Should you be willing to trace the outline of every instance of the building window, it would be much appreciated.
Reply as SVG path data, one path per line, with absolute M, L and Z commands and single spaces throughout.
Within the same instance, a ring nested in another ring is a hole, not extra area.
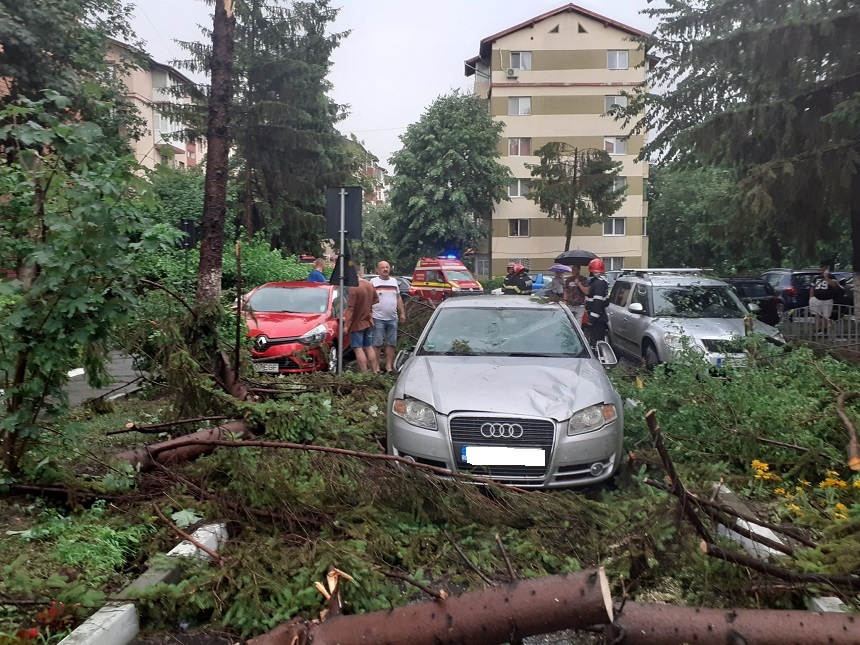
M 531 156 L 531 138 L 509 138 L 509 156 Z
M 488 258 L 477 258 L 475 262 L 476 275 L 488 276 L 489 274 L 490 263 Z
M 511 67 L 515 69 L 524 70 L 529 70 L 532 68 L 531 61 L 531 51 L 526 51 L 524 52 L 511 52 Z
M 530 271 L 531 269 L 531 258 L 509 258 L 508 263 L 513 263 L 522 265 L 526 269 Z
M 509 115 L 531 115 L 531 97 L 509 97 Z
M 607 68 L 612 70 L 615 69 L 628 69 L 628 50 L 607 50 Z
M 529 237 L 530 234 L 529 229 L 529 219 L 511 219 L 509 222 L 509 237 Z
M 528 195 L 530 191 L 528 180 L 524 179 L 517 179 L 510 183 L 508 192 L 510 197 L 524 197 Z
M 624 257 L 607 257 L 603 258 L 605 266 L 607 271 L 614 270 L 623 270 L 624 266 Z
M 603 236 L 625 236 L 625 218 L 608 218 L 604 223 L 604 227 Z
M 623 137 L 604 137 L 604 150 L 611 155 L 623 155 L 627 154 L 627 138 Z
M 626 109 L 627 105 L 627 97 L 618 95 L 613 95 L 609 96 L 605 96 L 605 103 L 604 112 L 607 113 L 616 105 Z
M 628 177 L 620 176 L 615 178 L 613 188 L 615 192 L 626 191 L 628 185 L 627 178 Z

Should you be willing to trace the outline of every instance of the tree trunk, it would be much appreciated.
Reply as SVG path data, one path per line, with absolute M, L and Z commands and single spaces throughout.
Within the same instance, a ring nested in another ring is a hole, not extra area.
M 565 219 L 566 227 L 565 252 L 570 250 L 570 246 L 576 210 L 575 206 L 577 194 L 579 190 L 578 186 L 579 178 L 579 153 L 578 148 L 574 148 L 572 156 L 572 180 L 570 184 L 571 190 L 571 202 L 569 206 L 569 211 L 566 215 Z
M 860 311 L 860 271 L 860 168 L 856 168 L 852 180 L 852 195 L 850 207 L 850 219 L 852 246 L 852 264 L 854 272 L 854 287 L 853 291 L 854 295 L 854 312 Z
M 594 625 L 606 625 L 612 621 L 612 605 L 605 573 L 600 569 L 534 579 L 516 581 L 502 587 L 493 587 L 456 596 L 416 603 L 395 609 L 355 615 L 340 615 L 320 623 L 295 620 L 251 641 L 248 645 L 327 645 L 331 644 L 350 645 L 385 643 L 392 645 L 451 645 L 459 643 L 474 645 L 488 645 L 507 642 L 518 642 L 525 637 L 573 628 L 584 628 Z
M 222 261 L 228 173 L 229 137 L 229 111 L 232 99 L 232 84 L 235 18 L 233 14 L 233 0 L 216 0 L 212 39 L 211 86 L 207 132 L 207 144 L 204 209 L 201 225 L 201 241 L 196 304 L 201 312 L 215 309 L 221 298 Z

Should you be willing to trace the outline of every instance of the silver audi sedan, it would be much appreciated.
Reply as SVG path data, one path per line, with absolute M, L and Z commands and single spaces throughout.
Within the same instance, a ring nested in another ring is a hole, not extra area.
M 453 471 L 470 473 L 522 487 L 559 488 L 597 483 L 611 478 L 620 466 L 623 438 L 623 405 L 604 370 L 618 361 L 608 343 L 601 342 L 592 350 L 566 305 L 521 296 L 465 297 L 444 301 L 429 320 L 414 350 L 401 352 L 394 363 L 400 374 L 388 397 L 387 422 L 389 454 Z

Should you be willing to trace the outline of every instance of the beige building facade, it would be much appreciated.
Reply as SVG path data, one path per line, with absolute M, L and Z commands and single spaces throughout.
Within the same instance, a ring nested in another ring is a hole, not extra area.
M 180 135 L 182 127 L 161 113 L 158 108 L 160 103 L 187 101 L 173 97 L 168 91 L 175 85 L 189 85 L 193 82 L 170 66 L 158 62 L 148 57 L 144 64 L 125 73 L 121 78 L 127 89 L 127 95 L 146 123 L 146 133 L 140 140 L 131 142 L 137 159 L 144 167 L 153 168 L 161 163 L 177 167 L 194 167 L 205 153 L 205 141 L 201 139 L 195 142 L 186 142 Z M 124 59 L 130 59 L 132 55 L 127 45 L 116 40 L 109 40 L 106 55 L 107 63 L 117 65 Z
M 500 150 L 501 162 L 508 166 L 516 179 L 509 188 L 510 202 L 500 202 L 493 215 L 492 251 L 476 254 L 476 274 L 487 277 L 492 262 L 492 276 L 504 275 L 506 264 L 513 259 L 534 271 L 546 270 L 564 249 L 565 233 L 563 222 L 547 217 L 528 196 L 531 173 L 526 164 L 538 164 L 537 151 L 548 142 L 563 142 L 579 148 L 601 148 L 623 164 L 619 186 L 626 186 L 627 197 L 620 210 L 604 224 L 588 227 L 574 226 L 570 248 L 591 250 L 605 260 L 608 269 L 645 267 L 648 256 L 646 183 L 648 176 L 648 164 L 634 161 L 646 138 L 642 135 L 627 136 L 621 124 L 604 113 L 614 104 L 626 101 L 620 94 L 645 82 L 644 53 L 630 37 L 645 33 L 571 4 L 569 4 L 482 40 L 479 55 L 466 62 L 465 75 L 474 77 L 474 92 L 487 100 L 492 116 L 505 124 Z

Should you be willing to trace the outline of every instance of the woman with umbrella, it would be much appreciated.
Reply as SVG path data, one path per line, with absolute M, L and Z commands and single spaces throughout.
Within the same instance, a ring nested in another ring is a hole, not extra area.
M 580 267 L 587 264 L 597 257 L 594 253 L 586 250 L 576 249 L 578 250 L 565 251 L 555 258 L 556 266 L 567 266 L 571 274 L 564 282 L 564 299 L 573 312 L 578 322 L 582 323 L 585 310 L 586 297 L 589 292 L 588 279 L 580 274 Z
M 564 274 L 570 271 L 569 267 L 560 264 L 556 264 L 550 267 L 549 271 L 553 272 L 554 276 L 547 288 L 548 292 L 547 294 L 549 299 L 556 302 L 566 300 L 565 295 L 565 289 Z

